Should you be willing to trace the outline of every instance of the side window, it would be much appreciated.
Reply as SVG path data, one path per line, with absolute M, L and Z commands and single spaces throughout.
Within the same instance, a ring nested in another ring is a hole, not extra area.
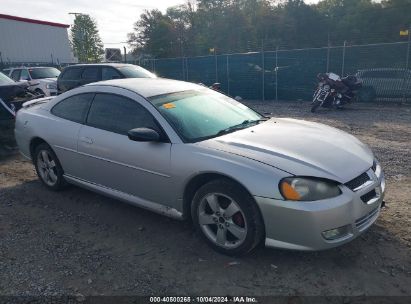
M 13 71 L 10 76 L 10 78 L 11 78 L 15 81 L 19 81 L 20 79 L 20 70 L 13 70 Z
M 129 130 L 142 127 L 150 128 L 158 130 L 154 117 L 142 106 L 133 100 L 120 96 L 108 94 L 96 94 L 91 107 L 87 120 L 87 124 L 90 126 L 119 134 L 126 135 Z
M 20 79 L 25 80 L 30 80 L 31 78 L 28 71 L 29 70 L 23 69 L 21 71 Z
M 80 80 L 83 69 L 81 68 L 68 68 L 68 69 L 64 71 L 62 76 L 61 78 L 65 80 Z
M 123 78 L 121 74 L 113 68 L 109 67 L 103 67 L 102 70 L 102 80 L 106 80 L 117 79 Z
M 52 108 L 51 113 L 57 116 L 74 122 L 81 123 L 85 123 L 85 122 L 90 105 L 94 95 L 94 93 L 87 93 L 85 94 L 81 94 L 69 97 L 65 99 L 57 104 Z
M 100 71 L 99 67 L 88 67 L 86 68 L 85 68 L 82 74 L 82 79 L 87 80 L 99 80 L 100 78 Z

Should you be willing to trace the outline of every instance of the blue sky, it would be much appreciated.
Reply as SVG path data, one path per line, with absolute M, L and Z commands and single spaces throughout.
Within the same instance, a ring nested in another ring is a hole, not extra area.
M 127 46 L 124 42 L 127 38 L 127 33 L 131 32 L 134 23 L 145 9 L 150 9 L 157 8 L 163 11 L 168 7 L 186 2 L 186 0 L 102 0 L 95 1 L 85 0 L 37 0 L 33 1 L 21 0 L 1 0 L 1 6 L 0 13 L 35 19 L 68 24 L 72 24 L 74 16 L 67 14 L 71 12 L 79 12 L 91 15 L 97 22 L 101 37 L 106 47 L 120 47 Z M 307 3 L 313 3 L 318 2 L 318 0 L 306 0 Z

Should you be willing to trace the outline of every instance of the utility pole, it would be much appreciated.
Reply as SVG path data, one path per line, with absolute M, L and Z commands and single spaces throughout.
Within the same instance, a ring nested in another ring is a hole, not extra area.
M 276 46 L 276 50 L 275 63 L 275 99 L 277 103 L 278 101 L 278 69 L 279 71 L 278 62 L 278 54 L 279 48 L 280 47 Z
M 127 63 L 127 53 L 125 45 L 123 48 L 124 50 L 124 62 Z
M 411 23 L 408 29 L 408 40 L 406 58 L 406 62 L 404 74 L 403 85 L 403 100 L 405 101 L 407 100 L 406 83 L 407 74 L 409 69 L 410 54 L 411 44 Z
M 341 77 L 344 77 L 345 67 L 345 62 L 346 50 L 346 46 L 347 42 L 345 39 L 343 47 L 342 63 Z
M 218 82 L 218 65 L 216 51 L 216 47 L 214 47 L 214 51 L 215 65 L 215 80 L 217 84 Z
M 331 47 L 330 35 L 331 17 L 327 14 L 325 14 L 327 26 L 327 57 L 326 66 L 326 70 L 327 74 L 329 72 L 330 60 L 330 45 Z
M 182 63 L 182 80 L 185 80 L 185 67 L 183 47 L 183 38 L 181 33 L 180 38 L 180 50 L 181 54 L 180 52 Z
M 265 59 L 264 44 L 264 40 L 262 40 L 262 45 L 261 49 L 262 57 L 262 97 L 263 103 L 265 100 Z
M 330 33 L 328 28 L 328 32 L 327 47 L 327 57 L 326 70 L 327 74 L 329 72 L 330 58 L 330 44 L 331 46 L 330 39 Z

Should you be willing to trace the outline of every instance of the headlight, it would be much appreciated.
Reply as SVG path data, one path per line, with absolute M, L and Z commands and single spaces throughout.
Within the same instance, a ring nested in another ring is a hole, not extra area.
M 56 89 L 57 88 L 56 84 L 46 84 L 46 88 L 49 89 Z
M 376 158 L 373 163 L 372 169 L 375 173 L 378 178 L 380 178 L 381 177 L 382 169 L 380 164 L 378 160 Z
M 280 191 L 282 195 L 286 200 L 297 201 L 313 201 L 326 199 L 335 197 L 341 194 L 341 191 L 336 182 L 331 181 L 323 179 L 316 178 L 300 177 L 290 177 L 282 180 L 279 185 Z

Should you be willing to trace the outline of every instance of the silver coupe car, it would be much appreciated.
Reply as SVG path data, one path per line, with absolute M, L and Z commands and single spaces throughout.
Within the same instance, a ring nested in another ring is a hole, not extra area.
M 303 250 L 321 250 L 341 245 L 356 238 L 374 223 L 379 215 L 384 196 L 385 182 L 381 167 L 368 147 L 353 136 L 326 125 L 287 118 L 267 118 L 231 98 L 196 84 L 164 79 L 125 79 L 95 83 L 80 87 L 53 98 L 43 98 L 26 103 L 17 115 L 15 135 L 22 154 L 33 161 L 39 178 L 46 187 L 52 190 L 60 190 L 70 183 L 178 219 L 190 219 L 205 241 L 215 249 L 227 255 L 244 255 L 263 242 L 269 247 Z

